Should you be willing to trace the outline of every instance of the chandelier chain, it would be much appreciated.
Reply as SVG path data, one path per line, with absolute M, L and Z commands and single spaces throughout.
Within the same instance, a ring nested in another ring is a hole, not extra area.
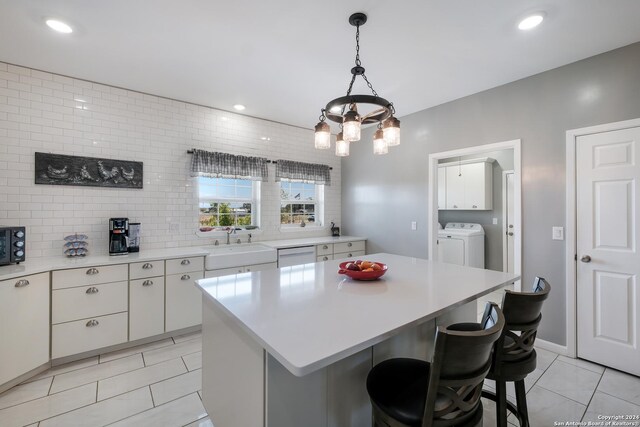
M 360 25 L 357 25 L 356 36 L 356 55 L 355 62 L 356 66 L 361 66 L 361 63 L 359 55 L 360 45 L 359 46 L 360 32 Z
M 362 76 L 365 81 L 370 89 L 372 93 L 375 97 L 378 97 L 378 95 L 377 93 L 370 82 L 369 81 L 365 74 L 362 74 Z

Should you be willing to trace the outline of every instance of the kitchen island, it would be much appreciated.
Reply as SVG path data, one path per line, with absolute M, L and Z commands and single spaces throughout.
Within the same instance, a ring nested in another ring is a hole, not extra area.
M 371 409 L 365 387 L 366 376 L 372 366 L 390 357 L 414 357 L 428 360 L 431 356 L 436 325 L 476 318 L 476 298 L 512 283 L 520 278 L 513 274 L 470 268 L 389 254 L 366 255 L 368 260 L 386 263 L 389 269 L 383 279 L 372 282 L 356 282 L 337 274 L 339 261 L 322 262 L 200 280 L 196 283 L 203 293 L 203 403 L 216 427 L 239 426 L 358 426 L 371 424 Z

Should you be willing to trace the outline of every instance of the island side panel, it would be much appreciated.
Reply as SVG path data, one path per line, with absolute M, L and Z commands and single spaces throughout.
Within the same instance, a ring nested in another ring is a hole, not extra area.
M 432 360 L 435 339 L 436 321 L 430 320 L 414 327 L 408 328 L 373 346 L 373 365 L 376 365 L 385 360 L 398 357 L 413 358 L 428 361 Z
M 333 427 L 371 426 L 373 422 L 371 405 L 366 386 L 366 378 L 372 367 L 372 348 L 368 348 L 337 362 L 327 367 L 328 381 L 328 414 L 327 427 Z
M 216 427 L 256 426 L 265 426 L 265 389 L 264 385 L 265 371 L 265 353 L 262 347 L 211 301 L 206 296 L 203 300 L 203 324 L 202 328 L 203 344 L 203 363 L 202 374 L 203 404 Z

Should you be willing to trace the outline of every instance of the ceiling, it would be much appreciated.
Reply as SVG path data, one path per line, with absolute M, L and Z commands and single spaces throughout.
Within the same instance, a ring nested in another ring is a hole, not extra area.
M 361 60 L 378 94 L 394 103 L 398 117 L 639 41 L 640 2 L 636 0 L 533 0 L 529 1 L 489 0 L 424 1 L 328 0 L 320 2 L 293 0 L 250 1 L 194 0 L 0 0 L 0 61 L 7 62 L 227 110 L 238 103 L 248 106 L 242 114 L 309 128 L 316 124 L 321 108 L 331 99 L 345 94 L 354 60 L 354 28 L 347 23 L 348 15 L 359 10 L 368 14 L 370 20 L 361 29 Z M 516 28 L 518 20 L 532 11 L 546 11 L 547 19 L 537 28 L 526 33 Z M 71 35 L 56 34 L 44 25 L 45 18 L 56 17 L 69 23 L 76 30 Z M 369 93 L 360 78 L 353 93 Z

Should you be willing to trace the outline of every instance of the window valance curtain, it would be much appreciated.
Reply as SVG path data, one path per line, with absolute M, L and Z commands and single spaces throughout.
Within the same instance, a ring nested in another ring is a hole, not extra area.
M 310 182 L 311 183 L 327 185 L 331 185 L 330 168 L 328 165 L 306 163 L 284 160 L 277 160 L 276 166 L 275 179 L 277 181 L 286 180 Z
M 252 157 L 193 149 L 191 165 L 191 177 L 201 176 L 218 178 L 218 177 L 242 179 L 248 179 L 258 181 L 266 181 L 268 177 L 267 158 Z

